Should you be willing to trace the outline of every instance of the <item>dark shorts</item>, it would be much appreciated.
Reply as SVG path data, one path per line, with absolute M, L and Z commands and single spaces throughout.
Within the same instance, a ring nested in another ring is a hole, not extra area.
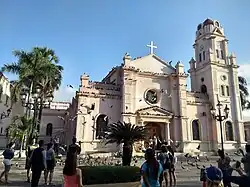
M 11 168 L 11 165 L 8 165 L 4 164 L 4 169 L 5 167 L 4 171 L 6 172 L 9 172 Z
M 51 171 L 54 170 L 55 165 L 55 161 L 53 160 L 47 160 L 47 170 Z

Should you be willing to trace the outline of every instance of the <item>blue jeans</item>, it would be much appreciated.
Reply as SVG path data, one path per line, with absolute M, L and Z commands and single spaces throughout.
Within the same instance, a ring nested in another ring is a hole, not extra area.
M 228 177 L 228 181 L 229 181 L 233 183 L 239 185 L 239 187 L 249 187 L 250 185 L 250 177 L 246 176 L 230 176 Z

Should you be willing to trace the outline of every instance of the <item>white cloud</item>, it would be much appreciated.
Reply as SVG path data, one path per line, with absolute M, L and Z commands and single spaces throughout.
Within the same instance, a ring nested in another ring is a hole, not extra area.
M 77 90 L 75 88 L 67 87 L 69 86 L 65 86 L 61 87 L 58 91 L 55 91 L 54 96 L 54 100 L 52 101 L 68 102 L 72 102 L 72 98 L 74 97 Z

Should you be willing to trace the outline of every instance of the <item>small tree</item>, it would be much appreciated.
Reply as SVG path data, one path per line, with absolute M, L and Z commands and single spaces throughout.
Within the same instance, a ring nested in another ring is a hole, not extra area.
M 247 80 L 243 77 L 239 76 L 238 78 L 239 84 L 240 94 L 241 104 L 242 110 L 245 110 L 250 109 L 250 103 L 247 98 L 248 98 L 249 94 L 249 91 L 247 87 Z
M 21 156 L 21 154 L 23 147 L 24 144 L 27 143 L 27 139 L 29 139 L 29 137 L 34 137 L 35 133 L 31 134 L 33 126 L 33 120 L 30 118 L 25 117 L 27 116 L 18 117 L 20 116 L 15 116 L 12 118 L 12 122 L 6 130 L 7 131 L 6 135 L 9 141 L 15 142 L 16 141 L 20 142 L 20 149 L 19 156 Z
M 115 143 L 118 145 L 122 144 L 123 142 L 123 147 L 122 162 L 123 166 L 130 166 L 131 161 L 132 157 L 133 147 L 133 143 L 137 141 L 144 140 L 147 134 L 147 131 L 145 127 L 143 126 L 132 125 L 131 123 L 120 122 L 119 120 L 119 122 L 111 124 L 108 126 L 106 138 L 107 140 L 106 144 Z

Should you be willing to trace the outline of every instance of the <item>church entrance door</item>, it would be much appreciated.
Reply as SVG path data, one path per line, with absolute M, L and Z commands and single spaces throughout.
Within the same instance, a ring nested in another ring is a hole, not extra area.
M 145 148 L 149 148 L 148 147 L 153 145 L 151 144 L 155 144 L 157 145 L 159 141 L 160 141 L 164 140 L 162 138 L 162 129 L 160 124 L 159 123 L 151 122 L 147 124 L 146 123 L 146 127 L 148 131 L 148 132 L 145 143 L 144 143 Z M 156 139 L 157 137 L 157 141 Z

